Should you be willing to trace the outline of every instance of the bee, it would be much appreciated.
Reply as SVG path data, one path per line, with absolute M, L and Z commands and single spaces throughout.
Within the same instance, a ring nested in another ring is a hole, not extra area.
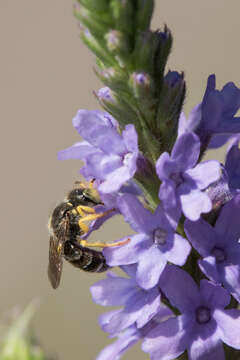
M 115 209 L 111 209 L 101 213 L 96 213 L 95 207 L 103 204 L 97 191 L 94 187 L 94 180 L 88 184 L 84 184 L 79 182 L 76 183 L 77 187 L 69 192 L 65 200 L 55 207 L 49 221 L 48 227 L 50 235 L 49 246 L 49 254 L 48 277 L 53 288 L 56 289 L 60 283 L 63 265 L 63 258 L 76 267 L 85 271 L 99 273 L 107 270 L 108 266 L 102 252 L 90 248 L 92 247 L 98 247 L 102 248 L 112 246 L 124 245 L 128 240 L 108 244 L 99 242 L 94 243 L 90 243 L 80 237 L 88 233 L 89 228 L 86 222 L 92 221 L 107 215 Z

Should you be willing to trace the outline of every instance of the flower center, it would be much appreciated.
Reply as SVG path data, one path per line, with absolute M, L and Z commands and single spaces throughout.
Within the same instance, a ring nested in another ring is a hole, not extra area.
M 153 235 L 153 240 L 155 245 L 164 245 L 166 244 L 167 236 L 167 231 L 161 228 L 158 228 L 154 230 Z
M 201 306 L 196 309 L 196 319 L 199 324 L 204 324 L 210 321 L 211 317 L 211 313 L 209 309 L 207 307 Z
M 215 247 L 214 249 L 213 247 L 212 254 L 216 259 L 216 262 L 219 263 L 220 263 L 226 260 L 226 255 L 223 249 Z
M 173 180 L 176 184 L 176 186 L 178 186 L 183 182 L 183 178 L 181 173 L 172 173 L 170 177 L 172 181 Z

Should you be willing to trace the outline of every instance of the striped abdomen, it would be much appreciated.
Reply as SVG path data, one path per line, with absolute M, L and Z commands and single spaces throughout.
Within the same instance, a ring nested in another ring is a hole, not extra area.
M 88 272 L 97 272 L 97 273 L 106 271 L 109 267 L 106 263 L 106 262 L 105 258 L 101 252 L 85 247 L 82 246 L 77 243 L 69 241 L 66 241 L 64 245 L 64 258 L 74 266 Z

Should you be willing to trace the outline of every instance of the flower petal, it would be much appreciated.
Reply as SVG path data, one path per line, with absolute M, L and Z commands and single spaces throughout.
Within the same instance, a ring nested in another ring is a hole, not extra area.
M 115 169 L 105 177 L 105 181 L 99 186 L 99 191 L 106 194 L 115 192 L 119 190 L 122 185 L 126 182 L 131 179 L 132 175 L 130 174 L 129 170 L 126 166 L 122 166 Z
M 131 326 L 123 332 L 115 342 L 109 345 L 102 350 L 98 355 L 96 359 L 97 360 L 119 360 L 126 351 L 136 343 L 138 342 L 141 337 L 135 326 Z
M 99 281 L 90 287 L 90 289 L 94 302 L 103 306 L 123 306 L 128 299 L 131 293 L 135 291 L 135 285 L 131 279 L 118 277 L 109 277 Z
M 182 313 L 187 312 L 194 310 L 199 303 L 199 290 L 196 284 L 192 278 L 188 273 L 174 265 L 167 265 L 160 278 L 159 285 L 164 294 L 165 294 L 174 307 L 175 305 Z
M 240 349 L 240 311 L 235 309 L 225 310 L 216 309 L 213 315 L 221 331 L 221 338 L 223 342 L 232 347 L 236 349 Z
M 58 153 L 58 160 L 78 159 L 82 160 L 86 159 L 89 155 L 91 155 L 95 153 L 99 153 L 99 150 L 95 148 L 87 142 L 86 141 L 82 141 L 82 142 L 75 143 L 75 144 L 68 148 L 60 151 Z
M 140 256 L 145 253 L 147 249 L 151 246 L 149 239 L 145 234 L 137 234 L 130 237 L 130 242 L 125 245 L 114 247 L 104 248 L 103 253 L 106 259 L 108 265 L 113 266 L 125 265 L 137 263 Z M 122 240 L 126 240 L 126 238 Z
M 201 256 L 205 257 L 209 255 L 217 242 L 218 237 L 214 230 L 214 228 L 204 220 L 201 217 L 199 220 L 194 222 L 187 220 L 185 221 L 184 225 L 184 229 L 187 235 L 188 239 L 192 244 L 194 248 L 198 251 Z
M 206 161 L 199 164 L 195 167 L 186 171 L 185 174 L 187 174 L 196 184 L 198 189 L 202 190 L 206 188 L 212 183 L 219 179 L 221 175 L 221 167 L 219 162 L 217 161 L 211 160 L 213 161 Z
M 138 152 L 138 136 L 134 126 L 135 125 L 129 124 L 127 126 L 126 124 L 125 130 L 122 131 L 122 137 L 126 147 L 129 152 Z
M 101 149 L 104 153 L 109 154 L 121 154 L 127 151 L 122 138 L 115 128 L 111 124 L 107 124 L 99 114 L 93 111 L 79 110 L 77 114 L 73 119 L 73 125 L 81 136 L 92 145 L 97 148 Z
M 132 228 L 137 232 L 147 233 L 152 230 L 152 226 L 151 226 L 153 215 L 146 209 L 143 206 L 138 199 L 134 195 L 128 194 L 123 194 L 118 200 L 118 206 L 125 219 L 127 223 L 129 223 Z
M 225 356 L 223 346 L 221 340 L 216 337 L 214 333 L 213 335 L 205 338 L 199 337 L 193 341 L 188 352 L 189 360 L 225 360 Z
M 152 246 L 139 258 L 137 271 L 136 276 L 137 281 L 140 286 L 145 289 L 150 289 L 154 287 L 158 282 L 160 276 L 167 262 L 165 258 L 157 248 L 153 246 Z
M 222 287 L 204 279 L 200 281 L 200 291 L 201 295 L 205 302 L 206 306 L 208 306 L 213 309 L 217 307 L 222 308 L 223 308 L 229 304 L 231 298 L 230 297 L 229 293 Z
M 198 261 L 199 266 L 201 270 L 210 280 L 214 281 L 219 284 L 221 284 L 221 281 L 216 263 L 216 258 L 213 256 L 208 256 L 203 259 Z
M 171 159 L 178 162 L 178 167 L 177 171 L 182 170 L 180 171 L 184 171 L 193 167 L 197 162 L 199 156 L 200 150 L 200 143 L 199 139 L 197 135 L 191 132 L 187 132 L 180 136 L 177 140 L 172 150 Z
M 198 190 L 189 190 L 188 192 L 186 184 L 179 186 L 179 191 L 180 201 L 182 206 L 182 210 L 185 216 L 190 220 L 195 221 L 199 219 L 202 212 L 203 213 L 208 213 L 212 208 L 212 203 L 210 199 L 207 194 L 202 192 Z
M 223 208 L 216 222 L 215 229 L 218 234 L 224 239 L 234 239 L 237 241 L 240 237 L 240 224 L 239 220 L 240 200 L 240 195 L 237 195 L 235 198 L 230 201 L 229 200 Z
M 161 323 L 148 333 L 145 338 L 142 345 L 142 350 L 150 354 L 151 360 L 172 360 L 176 358 L 184 352 L 188 345 L 190 339 L 186 335 L 186 329 L 182 325 L 184 316 L 178 316 L 178 317 L 170 319 Z
M 172 248 L 168 251 L 164 253 L 165 256 L 168 261 L 172 263 L 180 266 L 184 265 L 191 250 L 191 246 L 188 241 L 178 234 L 175 234 L 174 237 L 173 244 Z

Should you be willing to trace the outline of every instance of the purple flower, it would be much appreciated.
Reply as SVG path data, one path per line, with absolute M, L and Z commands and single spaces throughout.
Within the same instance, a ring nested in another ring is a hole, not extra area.
M 225 85 L 221 91 L 216 90 L 216 82 L 215 75 L 209 75 L 207 83 L 207 87 L 202 102 L 194 108 L 190 114 L 188 121 L 187 122 L 183 114 L 181 115 L 179 123 L 179 134 L 181 134 L 185 131 L 194 131 L 199 137 L 201 141 L 201 144 L 207 144 L 213 135 L 215 135 L 210 143 L 210 147 L 218 147 L 223 145 L 231 135 L 240 132 L 240 118 L 234 116 L 240 107 L 240 89 L 236 87 L 234 83 L 230 82 Z
M 181 269 L 174 266 L 168 265 L 163 274 L 160 281 L 160 287 L 173 306 L 177 307 L 182 315 L 167 320 L 156 327 L 147 334 L 142 346 L 143 351 L 150 353 L 151 360 L 168 360 L 175 359 L 186 350 L 188 351 L 188 358 L 191 360 L 224 360 L 225 358 L 222 342 L 236 349 L 240 349 L 240 338 L 238 335 L 240 332 L 240 311 L 235 309 L 227 310 L 223 309 L 230 303 L 230 297 L 225 289 L 206 280 L 200 281 L 200 290 L 189 274 Z
M 166 151 L 161 155 L 156 164 L 157 174 L 162 182 L 159 193 L 159 197 L 163 202 L 165 209 L 174 208 L 178 206 L 182 208 L 184 215 L 191 220 L 195 221 L 199 218 L 201 213 L 206 213 L 210 211 L 212 207 L 211 201 L 207 194 L 202 191 L 219 178 L 221 173 L 220 164 L 216 161 L 207 161 L 196 165 L 199 157 L 200 149 L 200 142 L 198 136 L 191 132 L 189 133 L 185 133 L 178 138 L 172 150 L 171 157 Z
M 224 206 L 218 218 L 214 227 L 202 219 L 200 219 L 196 222 L 191 222 L 187 220 L 185 223 L 185 231 L 189 240 L 202 257 L 199 261 L 199 266 L 204 274 L 210 279 L 224 286 L 239 302 L 240 300 L 240 245 L 239 241 L 240 235 L 240 223 L 239 219 L 240 209 L 240 196 L 238 195 Z
M 117 130 L 116 121 L 111 116 L 106 113 L 98 111 L 79 110 L 76 116 L 73 120 L 73 125 L 81 136 L 86 140 L 75 144 L 71 147 L 59 152 L 59 159 L 63 160 L 68 159 L 80 159 L 84 161 L 86 165 L 81 170 L 82 175 L 87 179 L 97 178 L 101 183 L 97 189 L 103 193 L 111 193 L 119 190 L 122 185 L 133 177 L 136 171 L 136 163 L 138 155 L 137 134 L 133 125 L 128 124 L 121 136 Z
M 122 269 L 128 274 L 129 278 L 124 277 L 120 277 L 111 272 L 108 271 L 107 278 L 96 283 L 90 288 L 94 302 L 103 306 L 122 306 L 122 308 L 101 315 L 100 320 L 100 324 L 104 332 L 108 332 L 112 335 L 115 336 L 123 330 L 136 323 L 136 327 L 140 328 L 147 324 L 161 309 L 162 305 L 158 285 L 148 291 L 141 289 L 136 282 L 135 278 L 136 272 L 136 265 L 123 267 Z
M 171 310 L 165 306 L 163 304 L 158 314 L 153 317 L 145 326 L 141 328 L 137 328 L 135 324 L 131 326 L 119 334 L 118 335 L 118 339 L 113 343 L 108 346 L 101 351 L 96 360 L 119 360 L 126 351 L 140 340 L 142 340 L 149 331 L 155 328 L 158 324 L 167 319 L 174 316 Z
M 233 192 L 240 191 L 240 150 L 238 144 L 239 146 L 239 139 L 236 139 L 230 147 L 229 149 L 226 157 L 225 168 L 227 172 L 229 180 L 229 187 Z
M 187 257 L 190 252 L 191 248 L 187 240 L 175 232 L 179 218 L 179 213 L 177 209 L 172 210 L 171 216 L 164 211 L 160 205 L 154 214 L 144 208 L 135 196 L 131 195 L 122 195 L 118 201 L 118 207 L 125 219 L 138 234 L 128 237 L 132 240 L 128 244 L 118 247 L 106 248 L 103 252 L 109 265 L 112 266 L 125 265 L 137 263 L 136 281 L 144 289 L 150 289 L 157 285 L 161 274 L 168 261 L 178 265 L 183 265 L 186 261 Z

